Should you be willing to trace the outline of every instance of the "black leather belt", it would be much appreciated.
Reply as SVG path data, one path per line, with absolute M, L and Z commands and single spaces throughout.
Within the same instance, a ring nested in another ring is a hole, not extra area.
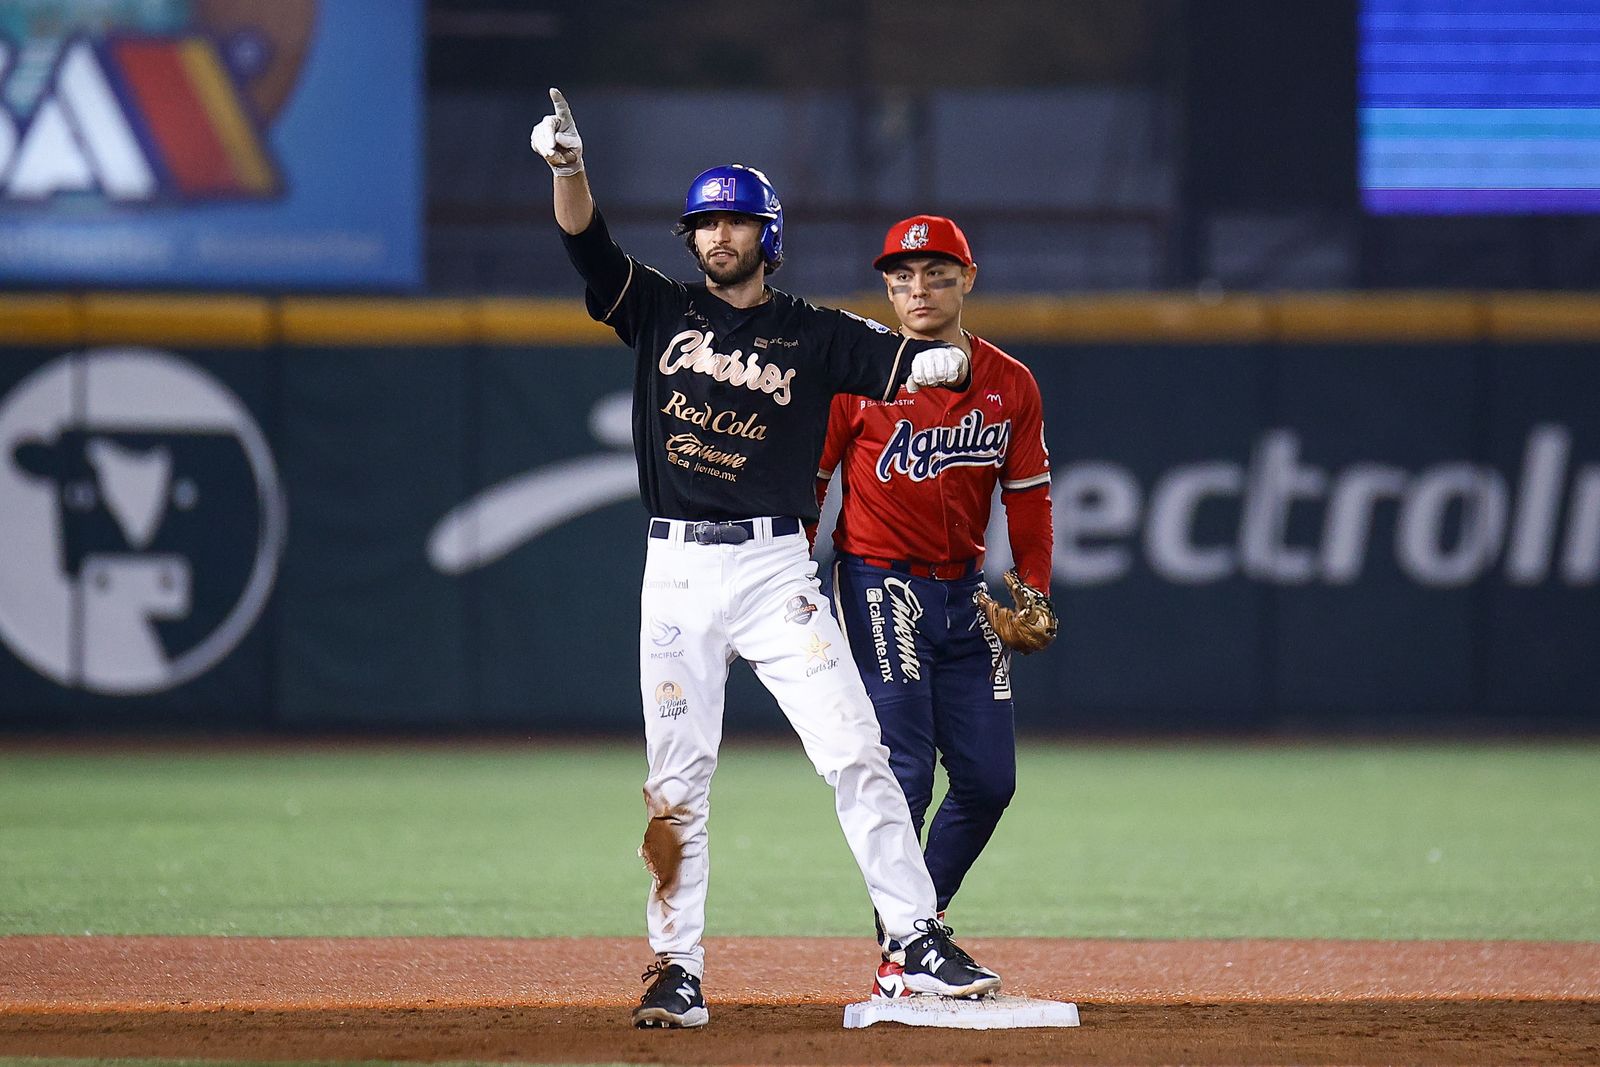
M 749 540 L 755 536 L 755 520 L 745 520 L 713 522 L 709 521 L 695 522 L 687 520 L 682 520 L 686 527 L 684 540 L 700 544 L 738 544 Z M 778 516 L 770 520 L 772 536 L 784 536 L 800 533 L 801 521 L 791 516 Z M 671 521 L 656 519 L 651 522 L 649 537 L 656 539 L 671 539 Z

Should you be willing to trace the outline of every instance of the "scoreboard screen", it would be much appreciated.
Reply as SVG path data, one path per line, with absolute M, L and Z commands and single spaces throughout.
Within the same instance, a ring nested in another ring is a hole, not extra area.
M 1600 0 L 1362 0 L 1359 33 L 1360 180 L 1363 205 L 1370 213 L 1395 215 L 1600 213 Z

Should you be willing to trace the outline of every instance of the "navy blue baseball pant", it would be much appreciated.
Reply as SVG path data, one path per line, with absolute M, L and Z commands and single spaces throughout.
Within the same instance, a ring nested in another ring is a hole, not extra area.
M 946 908 L 993 833 L 1014 792 L 1016 775 L 1014 715 L 1010 683 L 1010 656 L 972 599 L 984 583 L 982 572 L 948 581 L 880 567 L 841 553 L 832 569 L 833 596 L 841 625 L 876 712 L 892 770 L 904 791 L 919 837 L 933 793 L 936 759 L 945 767 L 950 787 L 927 829 L 924 853 L 941 911 Z

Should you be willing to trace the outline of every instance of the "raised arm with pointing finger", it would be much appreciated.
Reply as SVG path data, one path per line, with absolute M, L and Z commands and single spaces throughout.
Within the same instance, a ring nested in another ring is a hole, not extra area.
M 936 915 L 935 892 L 869 702 L 826 598 L 821 596 L 803 527 L 818 517 L 812 485 L 834 395 L 846 392 L 888 401 L 903 387 L 963 382 L 969 361 L 963 347 L 908 339 L 852 314 L 806 303 L 765 283 L 783 260 L 783 207 L 765 173 L 737 163 L 705 170 L 690 183 L 678 228 L 704 279 L 687 285 L 627 255 L 611 237 L 586 181 L 581 140 L 568 102 L 552 88 L 553 113 L 534 127 L 530 144 L 553 170 L 555 213 L 569 257 L 586 284 L 586 307 L 634 351 L 634 442 L 643 501 L 650 513 L 640 627 L 640 684 L 649 770 L 644 789 L 650 823 L 644 854 L 655 876 L 646 923 L 657 959 L 633 1021 L 638 1026 L 698 1027 L 709 1019 L 703 995 L 708 789 L 720 746 L 724 689 L 731 660 L 747 659 L 789 719 L 815 768 L 835 789 L 837 816 L 884 927 L 882 950 L 903 960 L 908 989 L 951 996 L 983 995 L 999 988 L 1001 979 L 958 948 Z
M 587 228 L 594 212 L 594 202 L 584 170 L 583 145 L 569 106 L 559 90 L 552 88 L 548 91 L 556 112 L 535 125 L 530 137 L 531 146 L 551 167 L 554 177 L 555 214 L 559 227 L 568 234 L 577 234 Z

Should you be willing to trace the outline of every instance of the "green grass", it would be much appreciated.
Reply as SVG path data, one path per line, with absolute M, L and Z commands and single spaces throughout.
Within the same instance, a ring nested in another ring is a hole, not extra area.
M 529 746 L 522 748 L 423 747 L 154 754 L 0 752 L 0 934 L 419 935 L 555 936 L 640 935 L 647 880 L 635 851 L 643 826 L 643 754 L 637 746 Z M 1600 747 L 1592 745 L 1243 747 L 1207 746 L 1030 746 L 1021 755 L 1019 796 L 949 915 L 960 934 L 1084 937 L 1600 938 Z M 831 795 L 794 744 L 726 747 L 713 791 L 710 934 L 866 935 L 871 917 L 864 889 L 832 815 Z

